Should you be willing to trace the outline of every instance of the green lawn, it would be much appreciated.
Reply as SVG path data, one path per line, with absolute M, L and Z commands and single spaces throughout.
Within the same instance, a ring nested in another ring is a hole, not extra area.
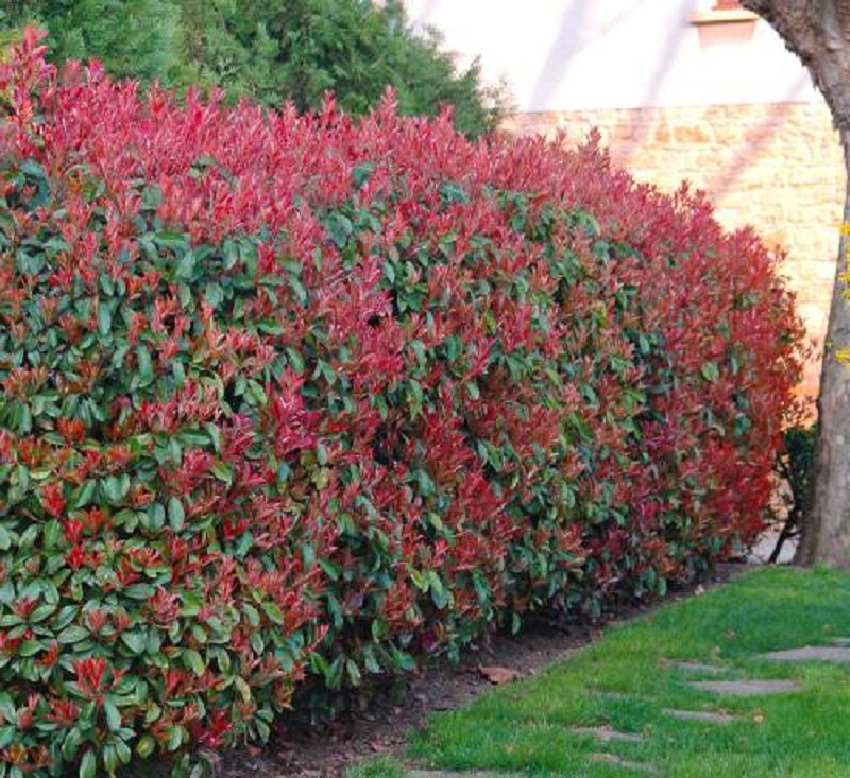
M 602 640 L 527 680 L 501 687 L 479 698 L 470 708 L 433 716 L 426 730 L 411 735 L 407 768 L 604 778 L 648 774 L 620 764 L 597 761 L 606 754 L 655 767 L 655 774 L 675 778 L 848 778 L 850 774 L 850 666 L 815 662 L 787 664 L 757 658 L 760 652 L 829 644 L 835 637 L 850 636 L 850 575 L 820 570 L 762 569 L 694 598 L 666 606 L 650 616 L 606 629 Z M 668 661 L 680 659 L 720 665 L 725 671 L 719 678 L 793 678 L 799 682 L 799 691 L 772 696 L 744 697 L 722 696 L 689 688 L 685 681 L 714 679 L 680 669 Z M 642 743 L 601 743 L 593 737 L 571 733 L 570 727 L 606 726 L 645 736 Z M 726 711 L 738 717 L 732 724 L 712 724 L 676 721 L 661 712 L 666 708 L 700 711 Z M 400 762 L 381 760 L 354 769 L 354 778 L 389 778 L 405 772 Z

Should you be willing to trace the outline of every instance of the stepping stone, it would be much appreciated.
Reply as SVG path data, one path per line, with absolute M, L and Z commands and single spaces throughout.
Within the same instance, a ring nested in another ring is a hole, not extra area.
M 818 661 L 850 663 L 850 645 L 846 646 L 807 646 L 797 649 L 773 652 L 760 655 L 760 658 L 776 661 Z
M 660 771 L 654 764 L 625 760 L 613 754 L 601 753 L 596 753 L 590 756 L 592 761 L 596 762 L 613 764 L 623 768 L 647 773 L 656 774 Z
M 736 718 L 732 715 L 724 712 L 710 711 L 700 711 L 669 709 L 663 709 L 662 713 L 672 718 L 683 721 L 694 721 L 707 723 L 724 724 L 733 722 Z
M 798 686 L 796 681 L 783 679 L 772 679 L 768 680 L 734 680 L 694 681 L 688 682 L 688 686 L 699 690 L 718 694 L 736 696 L 747 696 L 781 694 L 796 691 Z
M 716 675 L 726 672 L 726 668 L 720 666 L 691 661 L 668 661 L 664 660 L 663 664 L 670 665 L 676 669 L 691 673 Z
M 528 778 L 524 774 L 514 773 L 486 772 L 460 772 L 429 770 L 404 770 L 405 778 Z
M 644 736 L 638 733 L 630 733 L 622 732 L 605 727 L 575 727 L 569 728 L 569 732 L 578 735 L 586 735 L 595 737 L 598 741 L 603 743 L 612 742 L 619 742 L 640 743 L 644 741 Z

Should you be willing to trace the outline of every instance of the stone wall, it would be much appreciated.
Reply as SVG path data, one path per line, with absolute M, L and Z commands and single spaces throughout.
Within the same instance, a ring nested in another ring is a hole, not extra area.
M 562 129 L 571 140 L 581 140 L 595 126 L 617 162 L 628 167 L 639 180 L 651 182 L 665 189 L 675 189 L 684 178 L 710 194 L 719 221 L 729 228 L 752 224 L 769 244 L 785 246 L 788 256 L 781 269 L 798 295 L 798 309 L 812 338 L 820 348 L 825 332 L 844 199 L 845 175 L 840 145 L 824 103 L 788 103 L 768 105 L 693 106 L 674 108 L 609 109 L 523 114 L 506 123 L 507 130 L 519 133 L 537 132 L 552 135 Z M 816 357 L 808 366 L 801 390 L 808 396 L 816 396 L 819 367 Z

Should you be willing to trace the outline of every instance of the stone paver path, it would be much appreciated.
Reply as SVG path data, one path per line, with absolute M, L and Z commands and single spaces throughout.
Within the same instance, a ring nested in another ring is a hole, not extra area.
M 803 661 L 820 661 L 844 663 L 850 663 L 850 646 L 803 646 L 805 647 L 789 650 L 772 652 L 760 655 L 760 658 L 776 661 L 788 661 L 792 662 Z
M 721 666 L 692 661 L 671 661 L 665 663 L 681 671 L 698 674 L 717 675 L 728 671 L 727 669 Z
M 526 774 L 514 773 L 508 773 L 486 772 L 481 771 L 475 772 L 460 772 L 429 770 L 413 770 L 405 770 L 405 778 L 527 778 Z
M 718 695 L 741 696 L 758 696 L 790 693 L 799 690 L 799 683 L 792 679 L 733 679 L 714 678 L 701 680 L 687 680 L 683 682 L 690 688 Z M 830 639 L 831 646 L 806 646 L 795 649 L 761 654 L 759 658 L 785 662 L 820 661 L 850 663 L 850 637 L 836 637 Z M 687 710 L 672 708 L 661 708 L 662 715 L 676 720 L 708 725 L 729 725 L 741 720 L 741 716 L 722 710 Z M 607 726 L 577 726 L 568 728 L 569 734 L 593 737 L 599 744 L 636 743 L 645 743 L 648 737 L 638 732 L 622 732 Z M 660 659 L 662 667 L 694 675 L 718 676 L 733 670 L 729 667 L 692 660 L 680 660 Z M 655 764 L 630 760 L 613 753 L 595 753 L 590 756 L 591 761 L 614 765 L 625 770 L 660 775 L 661 769 Z M 467 773 L 415 770 L 406 772 L 407 778 L 520 778 L 506 773 L 471 772 Z M 618 692 L 595 691 L 596 697 L 613 701 L 640 699 L 636 695 Z
M 600 753 L 591 755 L 591 760 L 597 762 L 603 762 L 617 765 L 619 767 L 630 770 L 653 774 L 658 774 L 659 770 L 657 766 L 649 763 L 630 761 L 608 753 Z
M 672 718 L 683 721 L 694 721 L 706 723 L 723 724 L 734 722 L 736 717 L 728 713 L 720 711 L 705 711 L 683 710 L 664 708 L 662 713 Z
M 732 696 L 749 696 L 779 694 L 796 691 L 799 687 L 796 681 L 783 679 L 767 679 L 761 680 L 744 679 L 738 680 L 691 681 L 687 684 L 693 688 L 703 691 Z
M 586 735 L 595 737 L 598 741 L 603 743 L 612 742 L 620 742 L 639 743 L 644 742 L 645 738 L 642 734 L 617 731 L 613 729 L 605 727 L 574 727 L 569 729 L 570 732 L 577 735 Z

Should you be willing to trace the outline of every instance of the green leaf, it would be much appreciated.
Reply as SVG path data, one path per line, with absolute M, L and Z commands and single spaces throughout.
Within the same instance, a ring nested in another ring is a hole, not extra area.
M 154 753 L 156 746 L 156 741 L 151 735 L 144 735 L 139 740 L 135 749 L 138 756 L 143 759 L 147 759 Z
M 176 273 L 176 277 L 183 280 L 191 280 L 193 274 L 195 263 L 195 257 L 192 251 L 186 251 L 177 264 Z
M 72 497 L 72 506 L 76 508 L 82 508 L 89 504 L 93 501 L 97 482 L 90 480 L 82 484 Z
M 28 176 L 39 180 L 46 181 L 47 177 L 46 172 L 39 162 L 30 157 L 21 162 L 19 167 L 20 171 Z
M 217 462 L 211 467 L 212 472 L 216 478 L 224 483 L 229 487 L 231 487 L 233 483 L 233 469 L 230 464 L 222 462 Z
M 183 529 L 185 518 L 185 512 L 182 503 L 174 497 L 170 497 L 168 501 L 167 508 L 170 526 L 174 532 L 178 532 Z
M 20 432 L 26 435 L 30 434 L 32 431 L 32 416 L 30 408 L 27 403 L 21 403 L 20 408 L 20 417 L 19 428 Z
M 431 571 L 430 591 L 431 599 L 435 606 L 441 610 L 447 607 L 450 603 L 451 599 L 449 594 L 443 585 L 438 575 L 435 571 Z
M 138 633 L 126 632 L 121 633 L 121 641 L 136 655 L 140 655 L 146 650 L 147 642 L 145 636 Z
M 259 631 L 252 633 L 251 640 L 251 646 L 254 651 L 258 656 L 263 654 L 264 648 L 264 643 L 262 635 Z
M 8 551 L 11 547 L 12 543 L 12 539 L 10 534 L 6 528 L 0 523 L 0 551 Z
M 104 701 L 103 706 L 106 717 L 107 725 L 110 731 L 115 732 L 121 728 L 121 715 L 119 710 L 115 704 L 107 697 Z
M 20 657 L 29 657 L 34 655 L 45 647 L 39 641 L 33 640 L 24 640 L 18 648 L 17 652 Z
M 247 617 L 250 625 L 255 628 L 259 626 L 260 620 L 258 611 L 251 605 L 247 603 L 243 603 L 241 607 L 242 611 Z
M 71 644 L 83 641 L 88 638 L 90 634 L 89 630 L 82 626 L 72 624 L 60 632 L 56 639 L 61 644 Z
M 137 350 L 138 370 L 140 381 L 140 386 L 146 386 L 153 382 L 154 378 L 152 359 L 150 352 L 146 346 L 139 346 Z
M 411 655 L 398 649 L 394 646 L 390 644 L 390 651 L 392 655 L 396 669 L 405 672 L 411 672 L 416 669 L 416 665 L 415 661 Z
M 169 734 L 168 749 L 171 751 L 177 750 L 184 743 L 184 734 L 183 727 L 179 725 L 172 726 Z
M 206 665 L 203 658 L 199 652 L 195 650 L 188 649 L 183 651 L 183 658 L 186 664 L 195 675 L 199 677 L 203 675 L 206 669 Z
M 211 281 L 206 284 L 204 296 L 205 296 L 206 300 L 213 309 L 217 309 L 223 300 L 224 296 L 221 286 L 217 281 Z
M 16 728 L 13 726 L 2 726 L 0 729 L 0 751 L 6 748 L 15 741 L 17 734 Z M 2 771 L 0 771 L 0 776 L 2 776 Z
M 7 722 L 16 722 L 16 710 L 13 699 L 9 693 L 5 692 L 0 692 L 0 713 Z
M 187 242 L 186 236 L 182 233 L 162 230 L 156 233 L 155 238 L 156 242 L 161 246 L 165 248 L 181 248 L 185 246 Z
M 185 368 L 184 364 L 180 360 L 176 360 L 171 363 L 172 374 L 174 378 L 175 382 L 178 387 L 182 387 L 185 383 L 186 379 Z
M 35 608 L 30 616 L 29 621 L 31 624 L 35 624 L 45 620 L 56 611 L 56 604 L 51 604 L 43 604 Z
M 239 693 L 242 700 L 246 705 L 251 704 L 253 697 L 249 686 L 241 676 L 234 676 L 234 685 Z
M 142 600 L 146 600 L 153 596 L 155 592 L 155 588 L 149 584 L 134 584 L 127 587 L 123 590 L 124 595 L 132 599 Z
M 82 759 L 80 765 L 79 778 L 95 778 L 96 774 L 97 764 L 96 758 L 94 754 L 91 750 L 87 750 Z
M 355 167 L 352 172 L 353 183 L 356 189 L 361 189 L 368 180 L 375 167 L 375 163 L 368 161 L 360 164 Z
M 350 659 L 346 659 L 345 664 L 345 671 L 353 687 L 358 687 L 361 683 L 361 674 L 359 668 L 354 660 Z
M 712 362 L 707 362 L 702 365 L 700 372 L 704 380 L 711 381 L 716 381 L 719 377 L 719 369 L 716 363 Z
M 278 606 L 274 603 L 263 603 L 263 609 L 271 621 L 278 625 L 282 625 L 285 624 L 286 620 L 285 616 Z
M 75 726 L 70 729 L 65 736 L 62 743 L 61 750 L 62 754 L 65 759 L 70 761 L 75 755 L 82 741 L 82 735 L 79 727 Z
M 194 446 L 199 447 L 207 446 L 210 441 L 209 435 L 203 432 L 190 430 L 179 433 L 177 437 L 182 445 L 186 447 Z
M 210 422 L 205 424 L 204 427 L 216 452 L 220 452 L 222 448 L 222 444 L 223 440 L 220 428 L 215 424 Z
M 128 745 L 121 739 L 116 739 L 114 744 L 120 761 L 124 764 L 128 764 L 132 758 L 132 751 Z
M 299 375 L 302 374 L 305 368 L 305 363 L 301 354 L 296 350 L 287 346 L 286 351 L 287 358 L 295 373 Z
M 118 761 L 117 752 L 113 743 L 106 743 L 102 748 L 102 755 L 103 763 L 107 773 L 110 778 L 114 778 L 118 767 Z
M 104 336 L 108 335 L 110 333 L 112 326 L 112 318 L 110 310 L 106 304 L 101 303 L 98 308 L 98 329 L 100 334 Z

